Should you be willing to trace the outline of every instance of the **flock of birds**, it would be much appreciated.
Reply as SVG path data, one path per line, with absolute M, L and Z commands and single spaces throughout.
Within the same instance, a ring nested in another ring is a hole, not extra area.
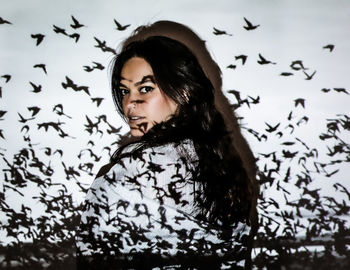
M 259 181 L 262 189 L 273 189 L 284 197 L 283 205 L 272 196 L 260 196 L 259 200 L 260 226 L 255 244 L 258 251 L 253 263 L 258 267 L 272 267 L 297 259 L 320 266 L 325 259 L 329 259 L 330 264 L 337 266 L 336 256 L 350 256 L 349 243 L 350 228 L 342 218 L 350 213 L 350 193 L 346 186 L 334 181 L 333 188 L 339 194 L 339 198 L 322 195 L 320 189 L 311 188 L 320 177 L 333 177 L 339 170 L 335 166 L 350 163 L 350 144 L 342 139 L 341 135 L 350 131 L 350 115 L 336 115 L 324 123 L 325 132 L 318 136 L 328 145 L 328 161 L 320 160 L 320 150 L 306 144 L 303 139 L 294 136 L 295 130 L 302 125 L 307 125 L 309 119 L 308 115 L 298 115 L 307 101 L 303 98 L 294 99 L 294 106 L 284 120 L 276 124 L 266 123 L 265 130 L 259 131 L 249 127 L 243 126 L 260 144 L 268 144 L 272 136 L 279 140 L 281 147 L 269 153 L 255 153 L 259 164 Z M 0 230 L 10 242 L 4 245 L 0 265 L 7 266 L 15 261 L 19 265 L 41 266 L 58 264 L 65 261 L 71 264 L 73 257 L 75 228 L 79 222 L 80 205 L 75 203 L 74 195 L 67 187 L 64 181 L 55 178 L 59 165 L 63 170 L 67 181 L 73 181 L 83 193 L 90 187 L 81 182 L 80 178 L 88 176 L 92 179 L 96 172 L 95 164 L 101 160 L 102 155 L 111 156 L 114 145 L 104 146 L 98 154 L 93 150 L 99 145 L 96 136 L 111 136 L 111 141 L 116 142 L 121 136 L 121 127 L 115 127 L 104 114 L 93 117 L 87 115 L 83 128 L 90 137 L 85 148 L 80 150 L 77 156 L 81 161 L 78 165 L 66 163 L 64 153 L 70 150 L 33 144 L 31 133 L 35 123 L 38 131 L 55 132 L 60 139 L 70 138 L 78 139 L 63 129 L 66 123 L 61 120 L 44 122 L 35 122 L 42 108 L 28 104 L 29 118 L 17 111 L 21 130 L 18 136 L 23 138 L 22 148 L 13 156 L 7 156 L 6 148 L 0 147 L 2 163 L 3 184 L 0 193 L 1 212 L 5 215 L 5 219 L 1 219 Z M 66 75 L 64 81 L 60 83 L 62 88 L 86 95 L 99 109 L 103 110 L 102 101 L 111 97 L 92 97 L 88 85 L 79 85 Z M 79 42 L 80 36 L 79 29 L 87 26 L 80 22 L 75 16 L 71 16 L 70 30 L 56 25 L 51 26 L 55 34 L 73 39 L 75 43 Z M 244 96 L 239 90 L 227 90 L 228 94 L 233 96 L 232 108 L 236 110 L 243 106 L 251 107 L 261 103 L 260 97 Z M 304 73 L 305 80 L 313 80 L 317 71 L 305 67 L 303 60 L 295 60 L 290 63 L 290 70 L 281 72 L 279 76 L 291 76 L 298 72 Z M 39 192 L 30 198 L 43 208 L 43 214 L 33 219 L 32 210 L 26 203 L 26 188 L 34 186 Z M 325 247 L 325 256 L 315 256 L 307 247 L 322 236 L 330 236 L 327 242 L 316 242 Z M 64 104 L 51 104 L 52 113 L 74 124 L 74 116 L 68 115 L 64 112 Z M 94 37 L 95 42 L 94 46 L 102 53 L 116 53 L 115 49 L 107 45 L 107 41 Z M 6 86 L 17 74 L 0 74 L 2 81 L 0 85 L 0 99 L 6 90 Z M 225 67 L 234 70 L 239 65 L 244 66 L 247 62 L 248 55 L 234 55 L 235 63 Z M 83 65 L 83 70 L 87 72 L 101 71 L 106 68 L 100 63 L 93 61 L 91 65 Z M 46 35 L 39 33 L 30 34 L 35 46 L 41 46 L 45 41 Z M 243 18 L 244 22 L 243 28 L 248 31 L 258 31 L 261 26 Z M 277 62 L 267 59 L 260 53 L 256 62 L 260 65 L 278 65 Z M 332 91 L 338 94 L 350 95 L 344 87 L 320 89 L 326 93 Z M 28 80 L 32 93 L 42 92 L 42 85 Z M 13 208 L 9 202 L 9 197 L 17 196 L 17 201 L 22 201 L 20 209 Z M 16 23 L 0 17 L 0 27 L 16 27 Z M 117 31 L 125 31 L 131 24 L 122 24 L 114 19 L 114 26 Z M 33 68 L 39 69 L 46 75 L 50 75 L 45 63 L 34 64 Z M 1 126 L 0 133 L 1 145 L 6 145 L 6 127 Z M 233 35 L 214 26 L 211 32 L 215 35 Z M 301 198 L 290 200 L 291 191 L 297 189 Z M 336 47 L 332 44 L 326 44 L 322 48 L 331 53 Z M 34 241 L 38 251 L 33 250 L 25 241 Z M 0 109 L 0 121 L 6 118 L 7 111 Z M 47 256 L 39 250 L 59 255 L 51 257 Z M 304 238 L 299 237 L 300 233 L 305 234 Z M 55 241 L 58 245 L 53 245 L 49 242 Z M 310 218 L 303 215 L 309 212 Z M 33 138 L 37 142 L 41 138 Z M 42 158 L 42 152 L 46 158 Z M 57 162 L 57 156 L 61 162 Z

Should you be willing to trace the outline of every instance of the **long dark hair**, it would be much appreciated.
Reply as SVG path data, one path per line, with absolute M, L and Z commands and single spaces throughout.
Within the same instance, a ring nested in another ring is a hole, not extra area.
M 118 111 L 123 117 L 122 98 L 119 88 L 121 71 L 126 61 L 133 57 L 140 57 L 146 60 L 153 70 L 155 80 L 161 90 L 178 104 L 178 112 L 170 120 L 155 125 L 143 136 L 137 141 L 139 150 L 146 147 L 162 145 L 171 142 L 179 142 L 184 139 L 188 138 L 192 140 L 199 159 L 198 168 L 193 180 L 197 182 L 199 187 L 195 194 L 195 200 L 201 213 L 199 217 L 218 224 L 227 225 L 240 221 L 249 222 L 251 208 L 255 206 L 253 202 L 253 188 L 241 159 L 232 142 L 232 138 L 229 134 L 222 116 L 215 106 L 214 97 L 214 87 L 205 74 L 195 55 L 183 44 L 170 38 L 162 36 L 151 36 L 144 39 L 129 43 L 114 60 L 112 64 L 112 95 Z M 117 160 L 121 152 L 120 150 L 111 159 Z

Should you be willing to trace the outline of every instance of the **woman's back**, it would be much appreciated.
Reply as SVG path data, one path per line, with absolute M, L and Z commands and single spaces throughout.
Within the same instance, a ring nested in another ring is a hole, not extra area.
M 137 144 L 123 150 L 122 156 L 106 175 L 96 178 L 87 196 L 86 208 L 82 217 L 82 223 L 77 245 L 85 259 L 99 258 L 105 256 L 106 262 L 120 266 L 131 258 L 135 263 L 142 257 L 143 262 L 150 266 L 157 257 L 158 263 L 171 264 L 181 261 L 181 265 L 193 263 L 197 257 L 199 266 L 207 260 L 219 265 L 224 262 L 230 261 L 235 265 L 244 263 L 246 248 L 243 240 L 249 233 L 250 227 L 241 223 L 234 225 L 233 231 L 214 226 L 196 218 L 194 194 L 195 184 L 192 180 L 198 161 L 192 141 L 188 139 L 176 144 L 172 143 L 161 146 L 148 148 L 132 153 Z M 227 233 L 233 234 L 227 238 Z M 152 260 L 146 262 L 147 258 Z

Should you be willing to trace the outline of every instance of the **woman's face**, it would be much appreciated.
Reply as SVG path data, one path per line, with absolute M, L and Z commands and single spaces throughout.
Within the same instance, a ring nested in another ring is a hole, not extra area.
M 161 91 L 155 81 L 151 66 L 143 58 L 137 57 L 131 57 L 124 65 L 121 72 L 121 78 L 119 91 L 121 91 L 123 97 L 122 102 L 123 111 L 131 130 L 131 135 L 138 137 L 143 135 L 156 124 L 168 120 L 173 115 L 174 115 L 178 105 Z

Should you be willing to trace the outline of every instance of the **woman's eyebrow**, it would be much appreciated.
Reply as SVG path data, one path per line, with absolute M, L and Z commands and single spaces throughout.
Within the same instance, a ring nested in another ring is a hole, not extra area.
M 146 75 L 142 77 L 142 79 L 134 84 L 136 86 L 142 85 L 144 83 L 148 81 L 152 81 L 150 82 L 155 83 L 154 76 L 152 75 Z M 131 81 L 122 77 L 121 78 L 120 85 L 124 86 L 124 87 L 126 86 L 122 84 L 121 81 L 124 80 L 131 82 Z

